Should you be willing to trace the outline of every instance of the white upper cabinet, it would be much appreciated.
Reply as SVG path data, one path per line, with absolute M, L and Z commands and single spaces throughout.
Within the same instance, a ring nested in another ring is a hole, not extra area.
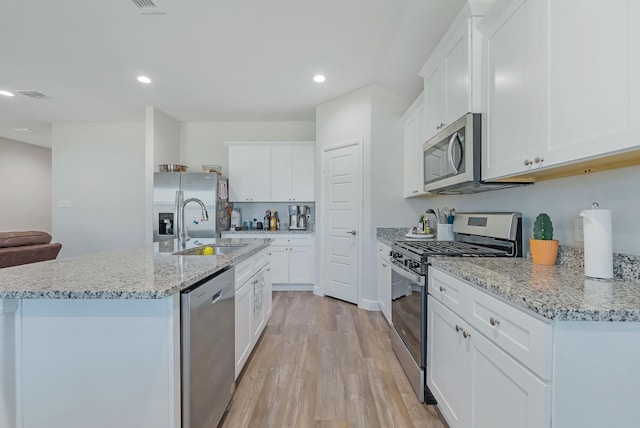
M 484 36 L 483 57 L 483 87 L 485 91 L 483 111 L 483 179 L 496 179 L 530 172 L 544 168 L 564 165 L 617 153 L 640 146 L 640 122 L 636 119 L 640 114 L 640 30 L 630 19 L 640 15 L 640 3 L 636 1 L 618 0 L 603 2 L 599 0 L 569 0 L 558 2 L 547 0 L 513 0 L 504 2 L 487 16 L 479 27 Z
M 279 143 L 258 142 L 254 143 L 229 143 L 229 168 L 230 202 L 313 202 L 315 198 L 315 144 L 311 142 L 293 143 Z
M 271 170 L 270 159 L 270 152 L 271 148 L 265 144 L 257 144 L 253 145 L 244 144 L 240 145 L 230 145 L 229 150 L 229 200 L 232 202 L 239 202 L 270 201 L 271 197 L 270 174 Z
M 315 145 L 312 143 L 297 143 L 299 144 L 276 145 L 272 146 L 271 153 L 271 200 L 274 202 L 291 202 L 295 201 L 304 202 L 311 202 L 315 200 Z
M 479 112 L 481 107 L 479 86 L 480 80 L 480 42 L 478 33 L 474 29 L 478 18 L 472 16 L 468 4 L 461 11 L 422 69 L 419 74 L 424 78 L 424 87 L 426 126 L 425 140 L 429 139 L 453 122 L 469 112 Z
M 403 179 L 404 187 L 404 197 L 407 198 L 424 195 L 423 184 L 423 145 L 425 141 L 426 129 L 425 120 L 426 116 L 424 100 L 423 94 L 421 94 L 407 111 L 403 117 L 403 139 L 404 161 Z

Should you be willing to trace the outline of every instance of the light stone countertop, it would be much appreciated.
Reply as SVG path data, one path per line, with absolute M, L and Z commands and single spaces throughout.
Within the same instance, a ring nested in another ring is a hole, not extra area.
M 210 238 L 189 240 L 186 249 L 194 248 L 208 244 L 219 244 L 233 246 L 247 244 L 228 254 L 212 256 L 175 255 L 171 253 L 179 251 L 175 240 L 156 243 L 148 248 L 97 253 L 82 256 L 30 264 L 0 269 L 0 299 L 155 299 L 168 297 L 224 268 L 235 264 L 269 246 L 271 239 Z
M 516 258 L 473 258 L 451 257 L 430 257 L 430 261 L 433 266 L 464 280 L 515 305 L 531 311 L 548 319 L 560 321 L 617 321 L 640 322 L 640 281 L 616 279 L 608 280 L 591 279 L 585 276 L 582 270 L 569 266 L 545 266 L 533 264 L 530 259 Z
M 274 231 L 270 231 L 266 229 L 255 229 L 236 231 L 223 231 L 222 234 L 236 234 L 240 235 L 245 234 L 262 234 L 266 235 L 291 234 L 299 234 L 303 235 L 308 234 L 315 234 L 315 229 L 314 224 L 310 224 L 306 230 L 290 230 L 286 228 L 282 228 L 279 230 Z

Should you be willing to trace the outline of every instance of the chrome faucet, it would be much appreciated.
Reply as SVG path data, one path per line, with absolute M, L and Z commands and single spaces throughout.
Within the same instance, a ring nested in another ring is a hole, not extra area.
M 188 203 L 192 202 L 196 202 L 201 206 L 202 212 L 202 217 L 201 221 L 209 221 L 208 213 L 204 204 L 202 201 L 196 198 L 189 198 L 180 204 L 177 214 L 178 242 L 184 244 L 187 239 L 186 230 L 184 222 L 184 215 L 185 207 Z

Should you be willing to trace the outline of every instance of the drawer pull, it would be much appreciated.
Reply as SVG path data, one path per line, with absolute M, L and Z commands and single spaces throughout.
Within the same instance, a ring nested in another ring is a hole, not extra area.
M 496 318 L 492 317 L 491 317 L 489 321 L 492 326 L 496 326 L 500 324 L 500 320 Z
M 455 328 L 456 332 L 459 332 L 463 330 L 463 328 L 458 325 L 456 325 Z
M 471 334 L 465 331 L 463 331 L 463 336 L 465 339 L 470 337 L 471 335 Z
M 444 293 L 446 290 L 446 288 L 445 288 L 441 286 L 440 285 L 439 290 L 440 292 Z

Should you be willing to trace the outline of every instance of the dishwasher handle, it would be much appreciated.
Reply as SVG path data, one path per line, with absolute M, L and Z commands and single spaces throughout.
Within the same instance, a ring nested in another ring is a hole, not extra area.
M 214 304 L 221 298 L 223 293 L 221 289 L 220 291 L 217 292 L 212 298 L 211 304 L 213 305 Z

